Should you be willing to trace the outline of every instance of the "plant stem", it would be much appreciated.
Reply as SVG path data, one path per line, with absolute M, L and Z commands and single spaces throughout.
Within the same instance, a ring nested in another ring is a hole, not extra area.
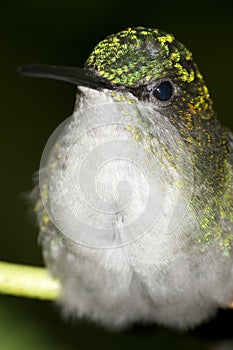
M 50 276 L 46 268 L 29 266 L 10 263 L 0 262 L 0 293 L 24 297 L 31 298 L 36 298 L 46 300 L 55 300 L 59 296 L 61 288 L 59 281 Z

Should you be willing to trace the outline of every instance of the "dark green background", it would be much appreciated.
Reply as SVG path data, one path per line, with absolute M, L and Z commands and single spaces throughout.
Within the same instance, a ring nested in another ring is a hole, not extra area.
M 75 87 L 59 82 L 19 78 L 15 72 L 17 66 L 24 63 L 50 63 L 64 65 L 81 66 L 95 44 L 106 36 L 126 27 L 139 25 L 155 27 L 171 32 L 191 49 L 211 91 L 219 117 L 225 125 L 233 128 L 232 111 L 232 97 L 233 27 L 232 22 L 233 14 L 231 2 L 221 1 L 217 3 L 208 1 L 143 1 L 139 3 L 121 0 L 117 1 L 102 0 L 96 2 L 92 0 L 80 2 L 76 0 L 5 1 L 0 4 L 1 89 L 0 93 L 1 103 L 1 168 L 0 197 L 1 211 L 0 260 L 38 265 L 42 265 L 40 250 L 37 245 L 37 233 L 23 194 L 32 188 L 32 174 L 38 169 L 41 155 L 45 144 L 53 130 L 72 113 L 75 93 Z M 0 296 L 0 350 L 41 349 L 63 349 L 118 348 L 189 349 L 233 349 L 233 311 L 222 311 L 215 320 L 193 332 L 180 334 L 155 327 L 146 328 L 136 327 L 120 334 L 107 332 L 97 327 L 82 323 L 65 323 L 52 303 Z

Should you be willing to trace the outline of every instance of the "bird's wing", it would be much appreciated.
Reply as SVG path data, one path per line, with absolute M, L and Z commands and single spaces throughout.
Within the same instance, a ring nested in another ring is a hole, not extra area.
M 229 146 L 229 150 L 231 155 L 231 161 L 233 165 L 233 132 L 229 129 L 227 129 L 227 137 Z

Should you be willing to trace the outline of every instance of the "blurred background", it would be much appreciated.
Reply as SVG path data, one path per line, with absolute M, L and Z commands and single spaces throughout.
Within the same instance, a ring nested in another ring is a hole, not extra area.
M 233 30 L 232 19 L 233 13 L 231 1 L 223 0 L 216 3 L 211 1 L 163 1 L 149 0 L 140 3 L 123 0 L 112 2 L 105 0 L 93 1 L 55 0 L 28 1 L 24 0 L 1 1 L 0 12 L 0 57 L 1 81 L 0 85 L 1 113 L 1 209 L 0 260 L 35 265 L 43 265 L 40 249 L 37 244 L 37 231 L 25 195 L 33 186 L 32 178 L 39 165 L 42 152 L 51 133 L 60 123 L 72 113 L 76 87 L 60 82 L 18 77 L 16 73 L 16 66 L 27 63 L 37 63 L 82 66 L 95 44 L 109 34 L 114 33 L 126 27 L 139 25 L 158 28 L 174 33 L 177 38 L 192 50 L 201 71 L 205 77 L 215 103 L 215 108 L 222 123 L 233 129 L 232 109 L 233 53 Z M 122 333 L 111 333 L 96 326 L 81 322 L 64 322 L 54 304 L 50 303 L 4 296 L 0 296 L 0 350 L 40 349 L 47 350 L 106 348 L 129 348 L 190 349 L 233 350 L 233 311 L 220 311 L 215 319 L 191 332 L 181 334 L 157 327 L 146 327 L 136 326 Z

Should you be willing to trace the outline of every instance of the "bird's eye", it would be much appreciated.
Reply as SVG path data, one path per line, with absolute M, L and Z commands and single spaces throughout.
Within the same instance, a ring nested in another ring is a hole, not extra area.
M 168 81 L 164 81 L 157 85 L 156 87 L 153 93 L 153 94 L 158 100 L 163 101 L 167 101 L 172 97 L 173 93 L 173 88 L 172 84 Z

